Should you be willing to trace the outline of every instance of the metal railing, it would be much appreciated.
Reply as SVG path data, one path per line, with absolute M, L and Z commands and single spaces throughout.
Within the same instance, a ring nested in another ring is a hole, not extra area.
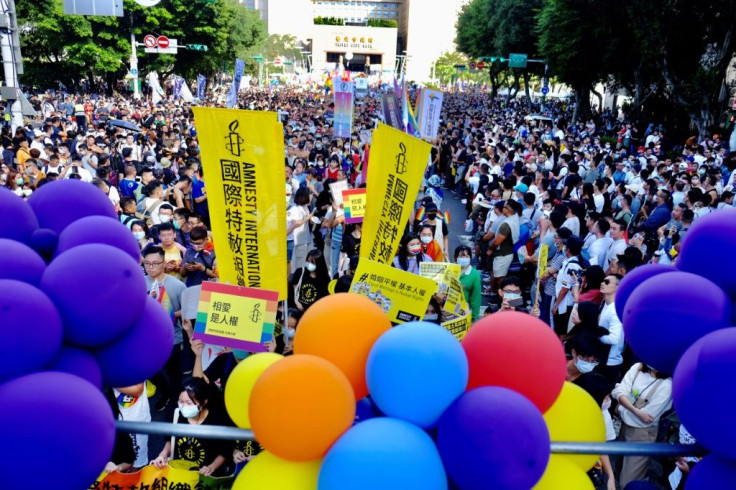
M 617 455 L 642 455 L 664 457 L 687 456 L 703 456 L 707 452 L 702 446 L 661 443 L 597 442 L 551 442 L 551 452 L 557 454 L 594 454 Z M 176 424 L 165 422 L 144 422 L 116 421 L 116 430 L 125 433 L 142 433 L 155 435 L 228 440 L 255 440 L 253 431 L 224 426 L 202 426 L 186 424 Z

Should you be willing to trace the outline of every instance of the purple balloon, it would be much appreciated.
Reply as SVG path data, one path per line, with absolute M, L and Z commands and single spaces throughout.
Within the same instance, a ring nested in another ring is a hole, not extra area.
M 615 308 L 619 319 L 623 318 L 624 311 L 626 302 L 634 290 L 643 282 L 651 277 L 664 273 L 677 271 L 677 269 L 671 266 L 656 264 L 650 264 L 636 267 L 623 278 L 617 288 L 615 302 Z
M 0 456 L 5 464 L 2 486 L 9 489 L 34 488 L 52 488 L 60 490 L 77 490 L 89 487 L 100 474 L 111 456 L 115 437 L 115 427 L 112 411 L 106 399 L 99 390 L 83 379 L 66 373 L 47 372 L 31 374 L 0 385 L 0 398 L 3 408 L 3 416 L 0 420 L 0 432 L 4 438 Z M 43 461 L 44 471 L 39 471 L 39 461 Z
M 49 264 L 42 278 L 41 287 L 52 299 L 58 308 L 64 323 L 65 342 L 78 346 L 100 346 L 114 341 L 119 338 L 133 325 L 140 315 L 146 300 L 146 283 L 139 264 L 122 251 L 108 245 L 98 244 L 89 244 L 76 247 L 60 255 Z
M 543 416 L 528 399 L 514 391 L 500 387 L 482 387 L 464 393 L 450 406 L 440 419 L 437 434 L 437 445 L 448 475 L 458 487 L 469 490 L 489 488 L 489 482 L 493 482 L 493 488 L 504 489 L 531 489 L 544 474 L 550 455 L 550 436 Z
M 63 331 L 61 319 L 53 303 L 41 290 L 23 282 L 7 279 L 0 279 L 0 330 L 2 337 L 0 344 L 0 382 L 43 369 L 47 364 L 53 360 L 61 346 Z
M 0 279 L 12 279 L 38 286 L 46 267 L 45 263 L 39 254 L 29 247 L 20 242 L 13 240 L 0 238 L 0 249 L 3 253 L 0 256 Z
M 41 228 L 34 231 L 31 236 L 28 243 L 30 247 L 36 251 L 48 262 L 50 262 L 54 254 L 54 252 L 58 243 L 58 235 L 54 231 L 47 228 Z
M 27 202 L 35 213 L 41 227 L 51 229 L 59 234 L 69 225 L 77 220 L 88 216 L 99 215 L 117 219 L 117 215 L 114 207 L 108 197 L 93 185 L 82 181 L 68 179 L 70 180 L 59 180 L 48 183 L 32 193 Z
M 48 371 L 60 371 L 78 376 L 86 380 L 99 389 L 102 387 L 102 376 L 100 368 L 93 354 L 85 350 L 70 346 L 62 346 L 56 357 L 47 368 Z
M 130 386 L 144 381 L 159 371 L 165 364 L 172 350 L 174 341 L 174 328 L 171 318 L 163 307 L 154 298 L 148 298 L 139 319 L 125 335 L 114 343 L 104 347 L 96 352 L 96 357 L 102 372 L 104 384 L 111 387 L 119 387 Z
M 80 245 L 95 243 L 109 245 L 124 251 L 136 261 L 140 261 L 140 248 L 135 238 L 128 228 L 119 221 L 100 216 L 90 216 L 78 220 L 66 227 L 60 235 L 56 253 L 58 255 L 70 249 Z
M 695 465 L 686 482 L 686 490 L 709 490 L 733 488 L 734 482 L 736 482 L 736 461 L 725 459 L 713 454 L 706 456 L 699 462 Z
M 716 284 L 732 296 L 736 296 L 736 276 L 733 272 L 736 268 L 736 256 L 733 252 L 736 248 L 736 209 L 722 209 L 704 216 L 696 221 L 686 235 L 681 245 L 681 251 L 677 260 L 677 268 L 684 271 L 702 275 Z
M 736 400 L 736 390 L 732 389 L 733 381 L 736 377 L 736 328 L 732 327 L 719 330 L 706 335 L 693 344 L 684 354 L 678 364 L 673 377 L 673 400 L 678 414 L 683 424 L 696 440 L 715 453 L 736 460 L 736 424 L 721 422 L 725 420 L 731 420 Z
M 37 229 L 39 225 L 38 220 L 30 206 L 22 199 L 6 188 L 0 187 L 0 221 L 0 238 L 6 238 L 26 243 L 30 238 L 33 231 Z
M 702 277 L 691 273 L 676 271 L 649 278 L 634 290 L 626 304 L 623 319 L 625 338 L 635 353 L 645 362 L 661 372 L 672 374 L 682 354 L 698 339 L 711 332 L 731 325 L 732 305 L 728 297 L 717 285 Z

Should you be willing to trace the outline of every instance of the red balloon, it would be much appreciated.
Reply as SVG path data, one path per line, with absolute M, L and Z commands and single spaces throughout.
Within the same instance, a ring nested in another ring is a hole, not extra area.
M 487 316 L 475 323 L 461 342 L 469 361 L 469 374 L 468 391 L 483 386 L 499 386 L 511 389 L 525 396 L 543 413 L 554 404 L 564 385 L 567 361 L 562 343 L 552 329 L 542 321 L 528 314 L 516 312 L 501 312 Z

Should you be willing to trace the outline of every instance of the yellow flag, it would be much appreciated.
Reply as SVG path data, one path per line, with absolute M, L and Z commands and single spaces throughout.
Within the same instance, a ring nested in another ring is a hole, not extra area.
M 195 107 L 193 109 L 199 139 L 218 269 L 221 282 L 241 286 L 277 291 L 280 299 L 286 299 L 287 260 L 286 255 L 286 202 L 285 195 L 283 129 L 274 112 Z
M 368 165 L 366 206 L 362 229 L 361 259 L 366 258 L 384 264 L 391 264 L 404 232 L 405 226 L 411 214 L 428 160 L 431 145 L 405 133 L 380 123 L 374 132 Z

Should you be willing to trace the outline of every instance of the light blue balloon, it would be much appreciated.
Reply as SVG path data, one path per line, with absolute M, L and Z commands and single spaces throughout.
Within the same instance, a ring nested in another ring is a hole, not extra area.
M 446 329 L 433 323 L 418 321 L 400 325 L 384 333 L 373 346 L 367 360 L 366 373 L 367 384 L 373 400 L 380 410 L 388 416 L 406 420 L 424 428 L 434 427 L 443 413 L 466 389 L 469 371 L 467 358 L 459 341 Z
M 447 490 L 447 479 L 440 457 L 433 441 L 425 432 L 410 423 L 394 418 L 375 418 L 356 424 L 341 436 L 324 457 L 320 471 L 318 485 L 319 490 Z

